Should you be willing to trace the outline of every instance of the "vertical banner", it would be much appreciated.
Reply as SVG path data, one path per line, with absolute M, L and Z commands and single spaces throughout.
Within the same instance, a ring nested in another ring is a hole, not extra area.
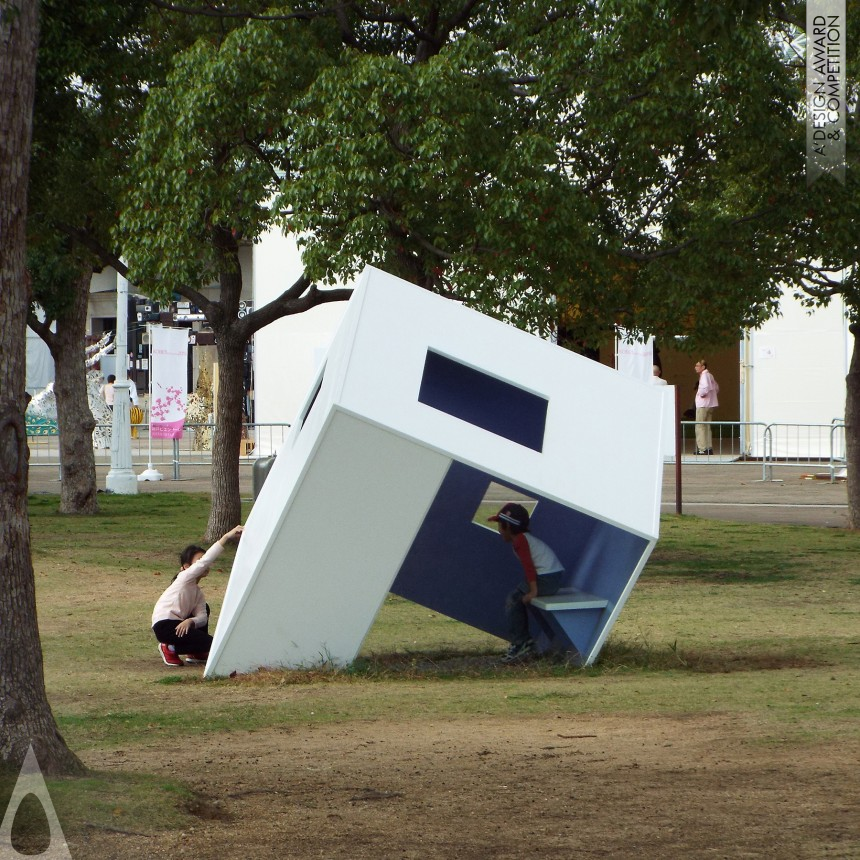
M 841 183 L 845 184 L 846 150 L 846 5 L 845 0 L 806 0 L 806 68 L 807 142 L 806 163 L 807 185 L 811 184 L 823 174 L 828 173 Z
M 617 371 L 645 382 L 650 382 L 653 374 L 653 348 L 654 338 L 650 337 L 644 342 L 639 342 L 633 339 L 628 339 L 627 332 L 623 329 L 619 328 L 617 332 L 617 342 L 616 346 L 617 358 Z
M 152 326 L 150 330 L 151 344 L 151 379 L 150 430 L 151 438 L 177 439 L 182 437 L 187 401 L 186 391 L 187 378 L 188 330 Z

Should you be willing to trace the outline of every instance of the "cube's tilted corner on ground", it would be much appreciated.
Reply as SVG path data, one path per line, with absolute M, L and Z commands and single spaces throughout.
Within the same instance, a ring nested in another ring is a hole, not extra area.
M 363 274 L 316 381 L 252 508 L 233 566 L 205 673 L 212 677 L 264 667 L 305 667 L 352 662 L 389 591 L 500 637 L 505 637 L 504 597 L 524 578 L 518 560 L 485 518 L 508 499 L 520 499 L 532 510 L 531 531 L 552 546 L 566 568 L 563 594 L 530 611 L 532 631 L 540 650 L 563 650 L 585 665 L 595 660 L 658 537 L 662 467 L 661 444 L 662 400 L 658 389 L 370 267 Z

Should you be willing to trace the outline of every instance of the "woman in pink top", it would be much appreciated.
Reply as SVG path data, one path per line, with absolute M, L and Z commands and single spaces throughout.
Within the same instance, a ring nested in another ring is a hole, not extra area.
M 213 638 L 208 632 L 209 609 L 199 583 L 202 578 L 208 575 L 211 564 L 219 557 L 228 541 L 240 538 L 243 528 L 240 524 L 224 535 L 206 551 L 195 545 L 189 545 L 180 554 L 181 570 L 161 596 L 154 607 L 152 618 L 152 629 L 159 643 L 159 652 L 165 664 L 175 666 L 184 665 L 179 654 L 186 654 L 189 662 L 206 662 Z
M 696 454 L 713 454 L 712 430 L 709 422 L 712 420 L 713 409 L 719 405 L 717 395 L 720 387 L 708 369 L 705 360 L 700 360 L 695 365 L 695 369 L 699 376 L 699 382 L 695 399 L 696 413 L 696 423 L 695 427 L 696 439 Z

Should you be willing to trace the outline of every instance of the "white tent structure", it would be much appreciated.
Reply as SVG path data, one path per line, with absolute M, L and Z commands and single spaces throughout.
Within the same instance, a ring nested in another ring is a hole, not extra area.
M 369 267 L 361 278 L 319 374 L 251 512 L 233 566 L 205 673 L 209 677 L 263 668 L 351 663 L 389 590 L 496 635 L 505 636 L 504 597 L 523 577 L 515 556 L 478 511 L 491 483 L 535 500 L 531 530 L 553 547 L 566 568 L 565 595 L 556 610 L 534 611 L 533 632 L 541 648 L 564 648 L 587 664 L 596 658 L 658 537 L 662 471 L 660 394 L 653 387 Z
M 767 455 L 776 459 L 818 459 L 843 458 L 846 452 L 844 432 L 835 432 L 843 423 L 846 393 L 846 377 L 849 371 L 854 339 L 849 330 L 848 312 L 841 297 L 836 295 L 828 306 L 809 310 L 784 289 L 779 313 L 757 330 L 749 332 L 741 344 L 740 359 L 742 373 L 741 420 L 748 423 L 745 449 L 754 457 Z M 767 440 L 763 433 L 764 425 L 778 425 L 771 427 Z

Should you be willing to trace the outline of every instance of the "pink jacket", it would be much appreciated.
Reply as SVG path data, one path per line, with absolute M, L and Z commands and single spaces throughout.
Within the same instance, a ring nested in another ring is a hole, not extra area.
M 712 374 L 706 369 L 700 373 L 699 380 L 699 384 L 695 399 L 695 404 L 697 408 L 712 408 L 719 406 L 717 395 L 719 391 L 719 386 Z

